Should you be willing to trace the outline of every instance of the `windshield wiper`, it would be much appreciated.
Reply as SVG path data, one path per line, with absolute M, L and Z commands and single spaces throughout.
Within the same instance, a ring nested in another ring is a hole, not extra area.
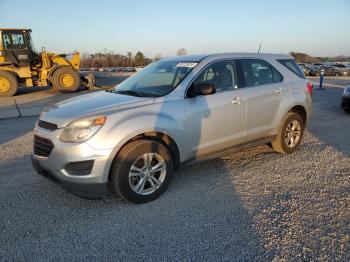
M 120 94 L 134 96 L 141 97 L 145 96 L 144 93 L 132 90 L 116 90 L 115 93 Z

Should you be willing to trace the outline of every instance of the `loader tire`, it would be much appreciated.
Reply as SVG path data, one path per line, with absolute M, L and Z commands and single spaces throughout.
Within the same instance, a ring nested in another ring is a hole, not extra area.
M 52 84 L 54 88 L 63 93 L 73 92 L 77 91 L 80 86 L 80 79 L 78 73 L 73 69 L 69 67 L 65 66 L 57 69 L 53 74 Z
M 0 70 L 0 97 L 10 97 L 16 94 L 16 93 L 18 89 L 18 82 L 15 76 L 9 72 Z

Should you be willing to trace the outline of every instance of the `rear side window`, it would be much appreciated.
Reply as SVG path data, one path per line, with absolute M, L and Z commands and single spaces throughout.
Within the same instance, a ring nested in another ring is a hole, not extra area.
M 281 82 L 283 79 L 282 75 L 274 68 L 268 63 L 262 60 L 252 59 L 242 59 L 237 62 L 239 63 L 240 85 L 242 87 L 247 87 L 260 85 L 276 83 L 277 82 Z
M 295 60 L 291 59 L 278 59 L 280 60 L 276 60 L 295 74 L 301 78 L 305 79 L 305 75 L 304 74 L 300 68 L 296 63 Z

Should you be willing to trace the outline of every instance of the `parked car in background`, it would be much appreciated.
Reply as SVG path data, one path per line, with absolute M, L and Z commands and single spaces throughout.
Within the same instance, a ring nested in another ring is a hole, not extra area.
M 99 198 L 105 195 L 109 181 L 118 197 L 136 203 L 144 203 L 158 198 L 167 188 L 175 170 L 179 170 L 180 164 L 190 163 L 218 157 L 226 153 L 261 144 L 271 143 L 273 149 L 280 153 L 294 153 L 302 141 L 305 128 L 310 116 L 312 104 L 312 85 L 305 77 L 293 58 L 289 55 L 273 54 L 264 54 L 230 53 L 224 54 L 173 57 L 160 60 L 146 67 L 114 88 L 106 91 L 100 91 L 66 100 L 51 107 L 41 113 L 34 129 L 33 165 L 39 174 L 51 178 L 77 194 L 87 197 Z
M 337 68 L 341 73 L 341 75 L 347 76 L 350 75 L 350 67 L 348 67 L 343 64 L 331 64 L 330 66 Z
M 327 76 L 341 76 L 342 74 L 342 70 L 341 72 L 338 68 L 330 66 L 324 66 L 320 68 L 323 69 L 324 69 L 324 75 Z
M 344 110 L 345 112 L 350 113 L 350 86 L 349 86 L 345 88 L 343 93 L 342 96 L 341 102 L 341 106 Z
M 319 69 L 323 66 L 325 66 L 321 63 L 313 63 L 312 66 L 317 69 Z
M 299 63 L 298 65 L 303 73 L 304 73 L 305 76 L 308 76 L 309 72 L 309 71 L 305 66 L 305 64 Z
M 303 63 L 299 64 L 301 67 L 303 71 L 306 76 L 318 76 L 320 74 L 319 69 L 318 69 L 313 66 L 309 64 L 304 64 Z
M 305 67 L 307 67 L 309 71 L 308 75 L 311 76 L 319 76 L 320 74 L 320 72 L 318 68 L 313 66 L 314 65 L 308 65 Z

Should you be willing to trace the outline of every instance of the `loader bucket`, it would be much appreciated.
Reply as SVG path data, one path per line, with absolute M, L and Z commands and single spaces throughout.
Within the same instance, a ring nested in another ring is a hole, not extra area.
M 91 90 L 101 90 L 101 88 L 97 87 L 96 84 L 94 76 L 92 73 L 87 74 L 89 75 L 81 76 L 81 80 L 82 84 L 86 89 Z

